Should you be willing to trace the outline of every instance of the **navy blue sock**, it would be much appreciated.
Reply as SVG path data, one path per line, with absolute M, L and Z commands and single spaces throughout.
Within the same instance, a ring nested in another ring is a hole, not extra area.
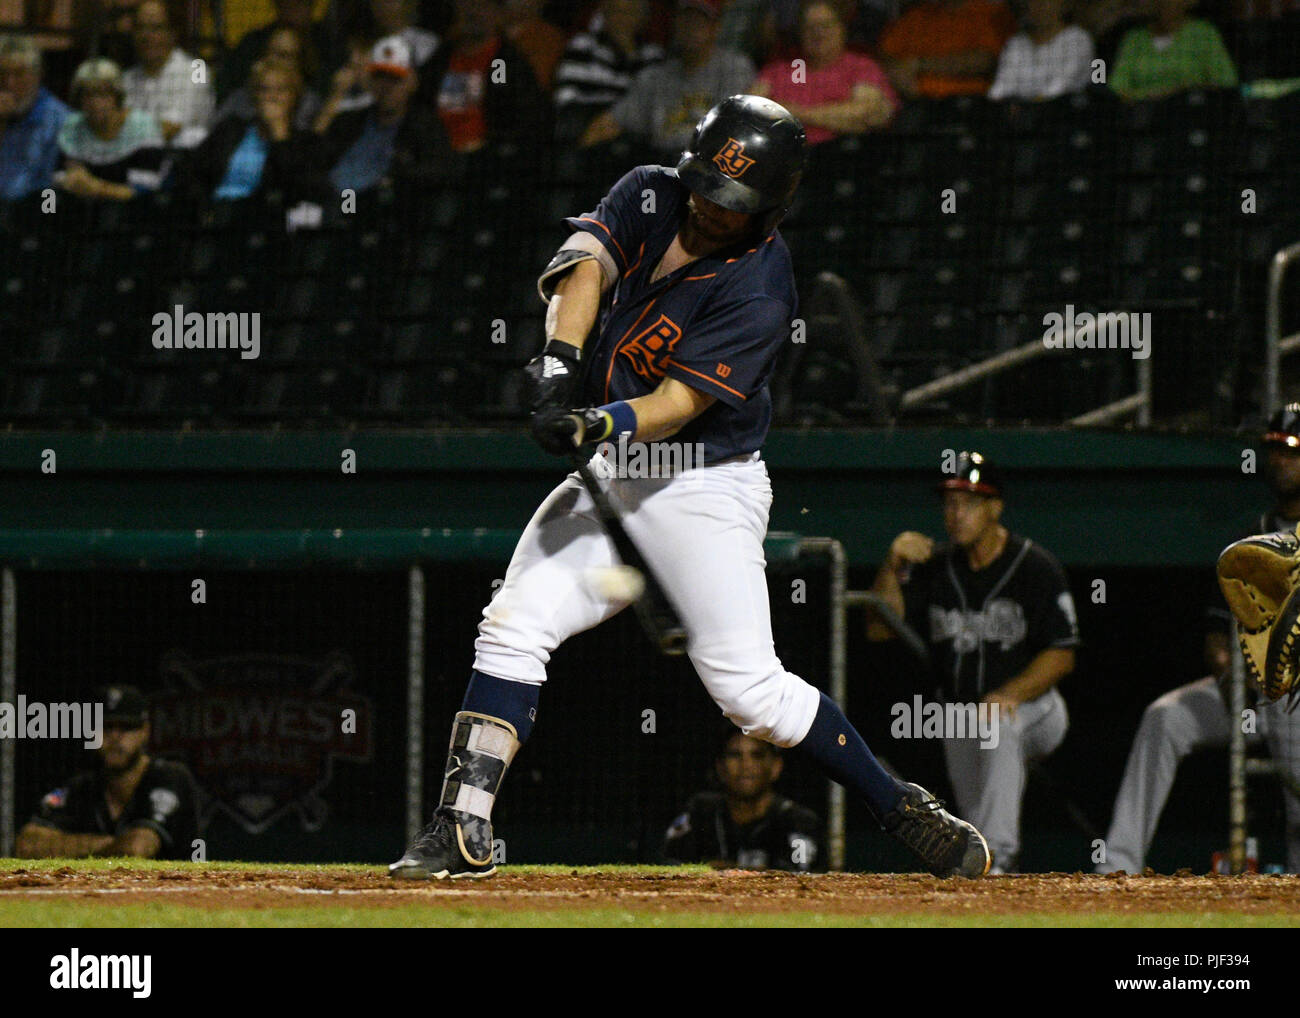
M 818 710 L 808 734 L 796 747 L 814 758 L 832 779 L 864 799 L 878 821 L 897 806 L 902 796 L 901 784 L 883 769 L 859 734 L 851 725 L 837 704 L 823 692 Z
M 460 710 L 479 713 L 502 719 L 513 726 L 521 743 L 528 739 L 535 720 L 541 685 L 501 679 L 472 670 L 471 678 Z

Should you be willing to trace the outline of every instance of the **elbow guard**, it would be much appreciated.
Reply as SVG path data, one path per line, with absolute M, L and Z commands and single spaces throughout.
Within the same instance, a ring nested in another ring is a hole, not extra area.
M 554 255 L 539 278 L 537 283 L 539 295 L 544 302 L 549 304 L 554 294 L 555 289 L 561 278 L 580 262 L 597 259 L 592 253 L 574 248 L 563 248 Z

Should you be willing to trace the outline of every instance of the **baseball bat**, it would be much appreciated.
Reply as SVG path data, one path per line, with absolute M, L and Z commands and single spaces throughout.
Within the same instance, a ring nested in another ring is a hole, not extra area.
M 671 604 L 654 574 L 622 525 L 621 519 L 585 460 L 578 454 L 571 459 L 591 497 L 597 513 L 624 564 L 638 570 L 645 579 L 645 590 L 633 603 L 634 610 L 644 631 L 659 651 L 667 656 L 679 656 L 687 651 L 687 634 L 675 609 Z

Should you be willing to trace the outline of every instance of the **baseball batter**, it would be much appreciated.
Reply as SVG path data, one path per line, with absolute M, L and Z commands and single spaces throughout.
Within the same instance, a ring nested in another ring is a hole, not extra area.
M 1211 674 L 1162 695 L 1146 707 L 1128 759 L 1105 842 L 1105 859 L 1095 865 L 1098 873 L 1121 871 L 1140 875 L 1181 760 L 1193 750 L 1228 747 L 1231 721 L 1222 683 L 1229 667 L 1229 631 L 1226 625 L 1207 634 L 1207 657 L 1213 665 Z M 1300 403 L 1292 403 L 1275 412 L 1262 439 L 1266 476 L 1276 502 L 1270 511 L 1262 515 L 1250 533 L 1294 531 L 1300 519 Z M 1261 696 L 1251 707 L 1257 715 L 1257 732 L 1264 740 L 1275 763 L 1293 782 L 1300 783 L 1300 712 L 1288 712 L 1285 701 L 1271 702 Z M 1287 871 L 1300 874 L 1300 799 L 1284 779 L 1283 792 L 1286 815 Z
M 938 875 L 982 876 L 991 862 L 987 846 L 975 827 L 950 815 L 929 792 L 886 774 L 834 701 L 783 667 L 773 648 L 762 547 L 773 493 L 760 452 L 772 416 L 768 380 L 798 306 L 790 255 L 777 229 L 801 179 L 805 142 L 803 127 L 783 106 L 756 96 L 732 96 L 704 116 L 676 167 L 643 165 L 623 176 L 592 212 L 565 220 L 571 235 L 544 270 L 538 288 L 547 305 L 547 346 L 526 368 L 533 403 L 532 434 L 543 448 L 558 455 L 592 451 L 590 465 L 687 628 L 690 661 L 722 713 L 750 736 L 805 752 L 869 807 L 874 817 Z M 588 581 L 591 571 L 621 564 L 577 474 L 566 478 L 541 505 L 521 536 L 502 585 L 483 613 L 469 687 L 453 726 L 443 788 L 433 820 L 389 871 L 397 878 L 485 877 L 493 874 L 491 810 L 505 772 L 533 727 L 551 653 L 570 636 L 593 627 L 628 606 Z M 674 446 L 702 448 L 703 458 L 665 476 L 633 476 L 601 443 L 656 443 L 671 438 Z

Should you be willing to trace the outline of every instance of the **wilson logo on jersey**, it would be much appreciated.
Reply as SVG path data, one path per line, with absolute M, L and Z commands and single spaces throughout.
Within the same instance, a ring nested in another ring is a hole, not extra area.
M 715 372 L 718 377 L 725 378 L 729 376 L 732 371 L 731 367 L 723 363 L 719 362 L 716 367 Z
M 740 177 L 754 164 L 755 160 L 743 154 L 745 144 L 733 138 L 729 138 L 726 144 L 714 157 L 712 161 L 727 176 L 734 179 Z
M 663 378 L 665 371 L 665 363 L 682 335 L 681 328 L 662 313 L 654 323 L 619 349 L 619 354 L 628 358 L 637 374 L 648 381 L 657 381 Z

